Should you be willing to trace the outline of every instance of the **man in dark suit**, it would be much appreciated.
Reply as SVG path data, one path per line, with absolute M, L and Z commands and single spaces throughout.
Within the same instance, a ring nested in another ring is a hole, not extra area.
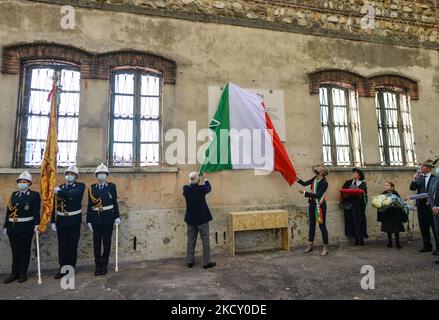
M 120 218 L 117 200 L 117 192 L 115 183 L 107 182 L 107 177 L 109 174 L 108 167 L 101 163 L 97 168 L 95 172 L 98 182 L 90 186 L 88 193 L 87 224 L 89 228 L 93 233 L 93 243 L 95 262 L 95 275 L 99 276 L 107 274 L 107 269 L 111 248 L 111 244 L 113 229 L 113 225 L 120 224 Z
M 21 174 L 17 180 L 18 191 L 12 193 L 8 200 L 7 209 L 4 226 L 4 233 L 9 237 L 12 254 L 12 268 L 10 276 L 3 283 L 10 283 L 16 280 L 21 283 L 27 280 L 27 272 L 29 264 L 31 251 L 31 246 L 34 233 L 38 233 L 38 228 L 40 221 L 40 194 L 29 189 L 32 184 L 32 176 L 26 171 Z
M 209 221 L 212 221 L 212 216 L 208 207 L 205 196 L 211 191 L 211 187 L 205 175 L 201 174 L 204 180 L 204 185 L 200 185 L 199 182 L 200 178 L 197 172 L 192 172 L 189 176 L 190 185 L 185 185 L 183 188 L 183 192 L 186 202 L 186 208 L 185 221 L 187 224 L 187 235 L 188 239 L 187 248 L 187 267 L 192 268 L 194 264 L 194 257 L 197 238 L 199 232 L 202 241 L 203 251 L 203 268 L 207 269 L 215 266 L 217 264 L 210 261 Z
M 433 214 L 434 225 L 435 229 L 437 235 L 439 235 L 439 168 L 435 169 L 436 176 L 431 183 L 429 192 L 429 196 L 428 200 L 431 205 Z M 434 262 L 439 265 L 439 260 L 438 260 Z
M 61 278 L 66 274 L 61 272 L 61 268 L 66 265 L 75 268 L 77 260 L 77 256 L 78 244 L 80 236 L 80 230 L 82 222 L 82 201 L 85 188 L 85 184 L 77 181 L 79 174 L 77 166 L 70 166 L 65 172 L 65 179 L 66 183 L 55 188 L 56 200 L 57 206 L 52 213 L 52 217 L 51 222 L 52 230 L 57 232 L 58 244 L 58 250 L 60 270 L 55 276 L 55 280 Z
M 433 248 L 432 247 L 430 229 L 432 230 L 435 241 L 436 250 L 433 253 L 433 255 L 439 255 L 439 240 L 434 228 L 433 216 L 431 207 L 428 203 L 426 198 L 416 200 L 416 203 L 418 215 L 418 220 L 423 240 L 423 247 L 419 252 L 431 252 Z M 433 179 L 432 170 L 436 164 L 432 160 L 428 160 L 421 164 L 420 170 L 414 175 L 410 187 L 410 191 L 417 191 L 417 194 L 428 193 L 431 183 Z

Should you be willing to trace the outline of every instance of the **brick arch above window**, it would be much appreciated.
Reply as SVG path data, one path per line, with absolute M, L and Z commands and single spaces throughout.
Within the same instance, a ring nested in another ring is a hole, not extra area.
M 326 84 L 330 84 L 339 86 L 344 88 L 353 89 L 357 91 L 360 96 L 367 96 L 366 78 L 358 74 L 348 71 L 336 69 L 330 69 L 328 70 L 322 70 L 314 72 L 309 74 L 309 80 L 310 94 L 319 94 L 319 89 L 321 85 Z
M 176 80 L 176 63 L 173 61 L 160 56 L 140 51 L 122 51 L 97 54 L 93 53 L 71 46 L 47 43 L 31 43 L 9 46 L 2 47 L 2 59 L 1 72 L 8 74 L 19 74 L 21 63 L 33 60 L 53 60 L 69 62 L 76 64 L 80 67 L 82 79 L 101 79 L 106 80 L 110 79 L 110 74 L 111 68 L 122 66 L 131 66 L 148 68 L 156 70 L 162 74 L 165 84 L 175 84 Z
M 73 63 L 80 66 L 82 78 L 89 78 L 93 72 L 93 55 L 83 50 L 70 46 L 56 44 L 38 43 L 36 44 L 25 44 L 3 47 L 2 54 L 2 61 L 1 72 L 8 74 L 19 74 L 20 70 L 20 66 L 22 62 L 37 60 L 55 60 Z
M 346 88 L 355 88 L 359 95 L 363 97 L 375 97 L 376 90 L 380 88 L 384 88 L 395 91 L 401 91 L 406 93 L 410 96 L 411 100 L 419 100 L 419 91 L 418 82 L 403 76 L 392 74 L 377 75 L 368 78 L 358 74 L 348 71 L 336 69 L 330 69 L 328 70 L 322 70 L 311 73 L 308 76 L 309 80 L 310 94 L 319 94 L 319 89 L 322 84 L 331 84 Z
M 171 84 L 175 84 L 176 72 L 176 65 L 174 61 L 152 54 L 135 51 L 121 51 L 117 52 L 113 52 L 102 54 L 97 56 L 95 77 L 98 79 L 110 79 L 111 69 L 118 67 L 142 67 L 152 69 L 158 71 L 163 75 L 164 83 Z
M 411 100 L 419 100 L 418 82 L 403 76 L 395 75 L 379 75 L 368 78 L 368 95 L 371 97 L 375 97 L 376 90 L 381 88 L 388 89 L 394 91 L 402 91 L 410 96 Z

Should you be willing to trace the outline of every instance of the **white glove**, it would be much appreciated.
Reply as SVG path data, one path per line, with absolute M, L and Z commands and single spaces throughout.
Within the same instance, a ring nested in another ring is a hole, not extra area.
M 6 234 L 7 236 L 7 228 L 4 228 L 3 232 L 5 236 Z
M 120 218 L 116 218 L 114 222 L 115 225 L 119 225 L 121 221 Z
M 62 190 L 58 187 L 55 187 L 54 189 L 54 193 L 57 194 L 59 190 Z
M 51 226 L 52 231 L 57 232 L 56 224 L 54 223 L 52 223 Z
M 35 225 L 34 228 L 34 233 L 37 234 L 39 233 L 39 225 Z
M 87 225 L 90 231 L 93 232 L 93 228 L 91 223 L 88 223 Z

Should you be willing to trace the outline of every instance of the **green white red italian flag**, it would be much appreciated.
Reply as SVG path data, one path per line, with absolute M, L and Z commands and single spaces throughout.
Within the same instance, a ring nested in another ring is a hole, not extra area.
M 206 151 L 200 172 L 213 172 L 225 170 L 244 169 L 254 169 L 264 173 L 275 171 L 280 172 L 287 182 L 291 185 L 296 181 L 296 172 L 290 160 L 287 152 L 275 129 L 271 120 L 265 109 L 264 101 L 259 95 L 242 89 L 233 83 L 229 83 L 225 88 L 220 99 L 217 110 L 209 127 L 212 131 L 212 139 Z

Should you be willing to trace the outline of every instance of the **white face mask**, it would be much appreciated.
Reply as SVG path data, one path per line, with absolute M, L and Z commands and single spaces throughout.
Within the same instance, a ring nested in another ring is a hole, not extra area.
M 106 181 L 107 176 L 108 175 L 104 173 L 100 173 L 96 175 L 98 176 L 97 177 L 100 182 L 102 182 Z
M 28 183 L 18 183 L 17 185 L 19 190 L 22 191 L 26 190 L 28 187 L 29 186 Z
M 75 180 L 75 176 L 70 175 L 66 175 L 65 178 L 65 179 L 67 183 L 71 183 Z

